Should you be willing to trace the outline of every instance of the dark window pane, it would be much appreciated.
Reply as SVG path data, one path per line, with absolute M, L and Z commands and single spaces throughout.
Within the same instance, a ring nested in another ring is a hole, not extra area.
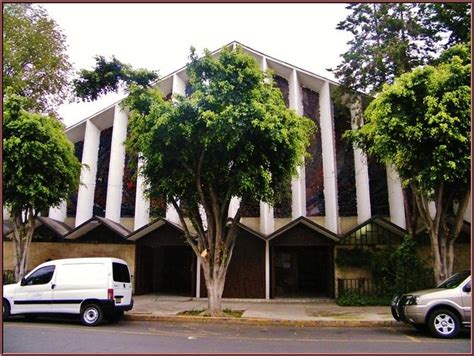
M 115 262 L 113 262 L 113 279 L 115 282 L 130 283 L 130 276 L 129 271 L 127 266 L 123 264 Z
M 31 274 L 26 280 L 26 285 L 39 285 L 46 284 L 50 282 L 54 273 L 55 267 L 56 266 L 47 266 L 42 268 L 41 268 Z

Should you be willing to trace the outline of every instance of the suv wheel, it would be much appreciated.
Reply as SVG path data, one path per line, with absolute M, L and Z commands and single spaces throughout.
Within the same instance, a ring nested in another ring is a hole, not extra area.
M 94 304 L 89 304 L 84 307 L 81 311 L 81 320 L 83 324 L 83 325 L 90 326 L 95 326 L 99 324 L 102 320 L 103 318 L 103 313 L 101 309 L 98 305 Z
M 456 314 L 449 310 L 443 309 L 438 309 L 431 313 L 428 324 L 429 328 L 431 332 L 435 337 L 444 338 L 453 338 L 459 333 L 460 329 L 460 324 L 459 319 Z

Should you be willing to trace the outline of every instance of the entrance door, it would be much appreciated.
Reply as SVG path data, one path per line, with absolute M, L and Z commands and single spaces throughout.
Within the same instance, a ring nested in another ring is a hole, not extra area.
M 195 266 L 195 259 L 192 249 L 186 246 L 160 246 L 156 247 L 146 246 L 139 246 L 140 251 L 137 250 L 137 256 L 140 260 L 136 264 L 140 267 L 137 272 L 137 294 L 156 293 L 174 295 L 192 296 L 196 277 Z
M 290 297 L 294 298 L 303 297 L 332 297 L 332 278 L 333 274 L 332 265 L 332 250 L 330 247 L 300 246 L 277 246 L 272 248 L 272 262 L 273 266 L 272 275 L 272 285 L 273 297 Z

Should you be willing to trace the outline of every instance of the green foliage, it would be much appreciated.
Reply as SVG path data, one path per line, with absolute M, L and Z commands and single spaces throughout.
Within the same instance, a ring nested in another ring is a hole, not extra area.
M 457 195 L 462 194 L 468 189 L 470 180 L 470 121 L 471 113 L 470 100 L 471 96 L 470 83 L 471 68 L 470 59 L 470 45 L 457 45 L 440 56 L 447 61 L 437 65 L 421 67 L 401 76 L 391 85 L 385 86 L 382 92 L 370 104 L 364 113 L 368 121 L 362 128 L 350 132 L 346 135 L 355 143 L 370 154 L 375 156 L 385 163 L 393 164 L 405 185 L 414 184 L 418 190 L 431 197 L 441 184 L 450 185 Z
M 102 56 L 95 56 L 96 63 L 93 70 L 81 69 L 79 77 L 73 80 L 76 95 L 81 99 L 87 101 L 94 101 L 101 95 L 111 92 L 117 92 L 121 86 L 127 88 L 134 84 L 144 88 L 148 88 L 158 77 L 158 73 L 154 71 L 149 71 L 145 69 L 133 69 L 130 65 L 122 63 L 114 57 L 109 61 Z
M 372 259 L 370 266 L 379 295 L 390 296 L 430 287 L 434 285 L 433 275 L 431 269 L 425 267 L 425 263 L 417 254 L 415 241 L 408 235 L 397 249 L 383 249 L 375 252 Z
M 370 250 L 359 248 L 343 249 L 341 248 L 337 250 L 337 255 L 335 259 L 336 265 L 343 267 L 365 267 L 370 265 L 374 253 Z
M 336 299 L 336 304 L 340 306 L 389 306 L 391 302 L 391 297 L 387 296 L 365 295 L 359 294 L 354 292 L 350 292 L 344 294 Z
M 3 197 L 5 203 L 14 216 L 31 208 L 37 212 L 46 210 L 51 206 L 57 206 L 61 201 L 66 199 L 78 189 L 81 165 L 75 156 L 73 146 L 64 133 L 62 124 L 52 117 L 27 112 L 22 108 L 28 103 L 27 99 L 11 94 L 4 102 L 3 149 Z
M 448 47 L 459 43 L 470 42 L 471 38 L 471 30 L 470 26 L 471 20 L 471 4 L 467 2 L 461 3 L 462 2 L 454 3 L 433 3 L 427 4 L 429 17 L 427 15 L 424 25 L 427 26 L 431 26 L 444 33 L 449 34 L 449 37 L 446 46 Z
M 55 22 L 49 18 L 45 10 L 38 5 L 9 3 L 3 6 L 3 86 L 5 91 L 8 87 L 8 95 L 15 94 L 25 97 L 24 110 L 40 112 L 51 112 L 68 97 L 68 77 L 72 68 L 66 53 L 65 37 Z
M 256 61 L 239 49 L 235 51 L 224 48 L 216 59 L 207 50 L 203 58 L 198 58 L 192 51 L 188 68 L 188 74 L 193 91 L 192 95 L 186 98 L 177 96 L 174 102 L 164 101 L 157 90 L 132 87 L 125 104 L 131 109 L 130 127 L 131 135 L 127 143 L 129 149 L 142 154 L 146 161 L 142 173 L 151 188 L 150 195 L 163 196 L 169 199 L 176 197 L 183 201 L 190 207 L 195 207 L 197 203 L 210 203 L 212 190 L 220 207 L 227 205 L 232 196 L 245 197 L 271 202 L 276 200 L 280 191 L 289 183 L 304 155 L 313 126 L 310 120 L 300 117 L 293 111 L 286 108 L 279 91 L 266 81 L 268 77 L 261 72 Z M 199 186 L 204 192 L 204 196 L 197 195 Z
M 393 82 L 396 77 L 420 65 L 427 64 L 433 60 L 444 45 L 444 38 L 448 38 L 448 45 L 464 42 L 470 39 L 470 4 L 458 4 L 392 3 L 355 3 L 347 6 L 351 13 L 346 19 L 338 24 L 338 29 L 350 32 L 353 37 L 348 43 L 349 47 L 348 51 L 342 54 L 342 63 L 332 70 L 345 89 L 373 94 L 381 90 L 384 84 Z
M 394 295 L 431 287 L 435 284 L 432 269 L 425 267 L 425 261 L 418 256 L 416 249 L 416 242 L 408 235 L 401 245 L 397 248 L 390 247 L 381 249 L 363 250 L 359 248 L 349 249 L 339 249 L 337 254 L 336 263 L 339 266 L 356 267 L 364 267 L 369 269 L 372 274 L 375 285 L 376 291 L 375 295 L 366 295 L 352 291 L 344 293 L 339 297 L 337 303 L 340 305 L 386 305 Z

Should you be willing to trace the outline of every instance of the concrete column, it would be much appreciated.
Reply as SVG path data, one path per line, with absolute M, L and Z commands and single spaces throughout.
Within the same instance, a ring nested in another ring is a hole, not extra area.
M 95 191 L 97 167 L 98 154 L 100 139 L 100 131 L 89 119 L 86 124 L 84 139 L 84 144 L 82 158 L 82 163 L 88 166 L 81 169 L 81 175 L 80 180 L 81 184 L 78 191 L 77 208 L 75 223 L 76 227 L 91 218 L 93 213 L 94 195 Z
M 340 233 L 338 209 L 337 176 L 335 147 L 334 128 L 329 82 L 325 82 L 322 87 L 319 94 L 320 106 L 320 121 L 322 145 L 322 151 L 324 179 L 325 211 L 326 215 L 325 219 L 326 227 L 334 233 Z
M 67 216 L 67 205 L 66 201 L 62 201 L 58 207 L 51 207 L 49 210 L 49 218 L 63 222 L 64 222 Z
M 406 229 L 406 223 L 405 212 L 404 199 L 400 179 L 398 175 L 393 166 L 389 165 L 387 167 L 387 175 L 388 195 L 389 201 L 390 221 L 404 229 Z
M 177 74 L 173 74 L 172 90 L 172 94 L 182 95 L 183 97 L 185 94 L 186 84 Z
M 297 176 L 293 179 L 291 184 L 292 194 L 292 218 L 295 219 L 301 216 L 306 216 L 306 205 L 304 169 L 304 164 L 297 168 Z M 289 80 L 289 107 L 294 110 L 300 115 L 303 113 L 302 96 L 301 89 L 296 70 L 294 69 L 291 74 Z
M 362 150 L 354 146 L 353 150 L 354 156 L 355 177 L 357 205 L 357 220 L 359 224 L 369 219 L 371 215 L 370 188 L 367 156 Z M 363 125 L 363 116 L 360 99 L 360 98 L 350 107 L 351 115 L 351 123 L 352 129 L 357 129 Z
M 178 213 L 174 207 L 173 208 L 172 204 L 168 204 L 166 210 L 166 218 L 167 220 L 176 224 L 181 225 L 181 221 L 180 221 Z M 178 204 L 179 206 L 179 202 L 178 200 Z
M 228 217 L 233 218 L 234 218 L 236 213 L 237 213 L 238 209 L 240 206 L 241 199 L 237 197 L 232 197 L 229 206 L 228 213 Z
M 471 211 L 471 201 L 469 201 L 468 205 L 464 214 L 463 219 L 468 222 L 471 223 L 472 218 Z
M 274 208 L 270 205 L 266 203 L 262 202 L 260 202 L 260 232 L 268 235 L 275 231 L 274 222 Z
M 185 91 L 186 83 L 176 74 L 173 75 L 172 90 L 172 94 L 185 95 Z M 174 207 L 170 204 L 167 205 L 166 214 L 166 219 L 177 224 L 181 225 L 178 214 Z
M 201 282 L 200 284 L 201 276 L 201 263 L 199 258 L 197 258 L 196 277 L 196 298 L 200 298 L 201 292 L 200 293 Z
M 136 191 L 135 211 L 134 222 L 134 231 L 145 225 L 149 223 L 149 217 L 150 201 L 145 197 L 144 192 L 146 188 L 144 178 L 141 174 L 137 174 Z M 143 165 L 143 161 L 138 158 L 137 170 L 139 173 Z
M 125 148 L 124 143 L 127 136 L 127 130 L 128 118 L 126 113 L 121 108 L 119 104 L 115 104 L 114 123 L 112 134 L 110 160 L 109 165 L 108 180 L 105 217 L 114 221 L 120 223 L 123 183 L 123 179 L 125 160 Z
M 270 299 L 270 250 L 269 241 L 266 241 L 265 244 L 265 299 Z

